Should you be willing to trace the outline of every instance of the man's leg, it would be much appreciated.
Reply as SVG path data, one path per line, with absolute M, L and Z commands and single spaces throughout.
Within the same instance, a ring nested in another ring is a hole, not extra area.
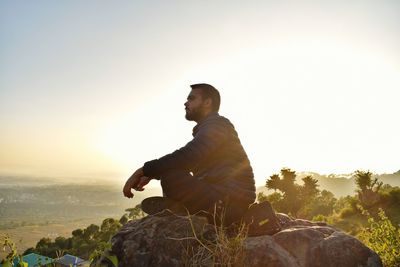
M 193 177 L 190 173 L 180 170 L 172 170 L 163 177 L 161 179 L 161 185 L 165 196 L 169 198 L 182 203 L 189 211 L 192 214 L 202 211 L 206 211 L 217 224 L 221 224 L 222 219 L 226 225 L 239 221 L 247 210 L 248 205 L 242 201 L 234 201 L 225 195 L 222 194 L 211 184 Z
M 210 184 L 198 179 L 194 177 L 188 172 L 181 170 L 172 170 L 161 178 L 161 184 L 164 196 L 184 204 L 190 213 L 195 213 L 201 211 L 206 211 L 211 212 L 214 206 L 219 200 L 223 200 L 223 196 Z

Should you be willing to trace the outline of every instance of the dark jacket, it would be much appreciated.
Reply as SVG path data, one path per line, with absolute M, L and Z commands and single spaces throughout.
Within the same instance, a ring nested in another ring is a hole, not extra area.
M 161 178 L 164 173 L 170 170 L 175 169 L 185 170 L 192 173 L 194 177 L 204 180 L 221 192 L 222 195 L 227 195 L 236 200 L 251 203 L 255 200 L 255 187 L 253 171 L 247 156 L 239 140 L 238 135 L 231 122 L 217 113 L 212 113 L 200 123 L 193 128 L 193 139 L 183 147 L 161 158 L 154 160 L 145 163 L 143 169 L 145 175 L 154 178 Z

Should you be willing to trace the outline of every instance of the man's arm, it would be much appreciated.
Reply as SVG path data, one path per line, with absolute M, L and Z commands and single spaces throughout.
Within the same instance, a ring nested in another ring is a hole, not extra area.
M 132 189 L 136 190 L 137 191 L 143 191 L 146 184 L 148 184 L 151 179 L 150 177 L 145 176 L 143 172 L 143 168 L 138 168 L 126 182 L 123 188 L 123 193 L 125 197 L 132 198 L 133 196 Z
M 204 159 L 216 150 L 220 144 L 226 141 L 229 137 L 230 133 L 233 129 L 233 126 L 220 121 L 213 121 L 204 126 L 188 144 L 172 153 L 165 156 L 159 159 L 153 160 L 145 163 L 143 167 L 143 172 L 145 176 L 155 177 L 159 177 L 164 173 L 170 169 L 179 169 L 191 171 L 200 161 Z

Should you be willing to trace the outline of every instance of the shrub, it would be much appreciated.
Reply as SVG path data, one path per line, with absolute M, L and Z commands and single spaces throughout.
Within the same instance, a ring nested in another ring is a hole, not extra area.
M 1 245 L 3 250 L 7 253 L 8 253 L 4 259 L 0 259 L 0 266 L 9 267 L 15 266 L 18 267 L 28 267 L 28 263 L 24 262 L 21 255 L 18 254 L 17 249 L 14 242 L 7 236 L 5 236 L 3 240 Z M 16 260 L 19 259 L 18 263 L 14 264 L 14 260 Z
M 347 208 L 343 208 L 340 212 L 340 213 L 339 217 L 344 219 L 345 218 L 351 217 L 352 216 L 356 214 L 356 213 L 352 207 L 345 207 Z
M 360 234 L 359 237 L 365 244 L 377 253 L 381 258 L 385 266 L 392 267 L 396 266 L 400 266 L 400 229 L 395 227 L 388 218 L 385 213 L 381 208 L 378 214 L 380 219 L 376 220 L 368 215 L 368 227 L 363 229 Z
M 313 221 L 328 222 L 328 218 L 324 215 L 320 214 L 317 215 L 312 218 L 312 222 Z

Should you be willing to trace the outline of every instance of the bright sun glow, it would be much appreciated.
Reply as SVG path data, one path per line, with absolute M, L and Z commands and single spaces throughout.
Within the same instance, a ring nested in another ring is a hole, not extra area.
M 9 1 L 0 3 L 1 31 L 0 88 L 0 174 L 18 174 L 56 176 L 97 176 L 104 172 L 109 179 L 122 179 L 145 162 L 169 153 L 191 141 L 193 123 L 185 120 L 183 105 L 192 83 L 207 82 L 219 89 L 222 96 L 221 114 L 233 122 L 251 161 L 258 184 L 263 184 L 267 177 L 285 167 L 300 171 L 314 171 L 322 173 L 349 173 L 359 169 L 367 169 L 378 173 L 398 171 L 400 164 L 397 154 L 400 149 L 398 115 L 398 100 L 400 96 L 400 45 L 398 17 L 400 5 L 394 1 L 362 1 L 347 3 L 340 1 L 319 1 L 309 2 L 283 1 L 239 2 L 224 1 L 213 3 L 176 1 L 154 4 L 132 1 L 119 5 L 104 3 L 95 6 L 73 1 L 44 2 L 22 5 Z
M 400 84 L 393 65 L 381 58 L 376 58 L 365 51 L 358 51 L 356 47 L 349 46 L 339 43 L 323 43 L 315 44 L 298 41 L 296 47 L 282 45 L 244 52 L 235 64 L 219 62 L 209 68 L 203 68 L 201 72 L 188 73 L 186 80 L 190 81 L 197 77 L 208 77 L 221 85 L 222 101 L 221 114 L 227 116 L 236 126 L 254 167 L 258 184 L 263 184 L 267 176 L 286 166 L 299 170 L 311 170 L 327 173 L 337 170 L 344 172 L 353 172 L 355 163 L 358 167 L 371 166 L 374 170 L 381 171 L 374 163 L 375 157 L 367 153 L 358 157 L 356 161 L 348 161 L 348 155 L 363 148 L 373 136 L 363 128 L 372 119 L 382 127 L 392 122 L 384 116 L 375 121 L 380 112 L 373 108 L 380 100 L 379 92 L 375 89 L 380 86 L 389 92 L 394 92 L 394 88 Z M 98 146 L 102 152 L 126 169 L 132 170 L 147 161 L 173 151 L 190 140 L 190 128 L 194 126 L 185 121 L 183 117 L 183 102 L 189 90 L 189 84 L 183 81 L 173 90 L 168 90 L 139 108 L 130 116 L 114 121 L 101 131 Z M 384 99 L 388 108 L 395 107 L 395 99 Z M 393 139 L 381 140 L 383 146 L 390 146 Z M 350 134 L 356 134 L 356 139 L 349 141 Z M 220 69 L 224 69 L 224 76 L 221 77 Z M 366 92 L 376 92 L 365 97 Z M 334 157 L 344 159 L 332 161 Z M 388 168 L 394 162 L 388 162 Z

